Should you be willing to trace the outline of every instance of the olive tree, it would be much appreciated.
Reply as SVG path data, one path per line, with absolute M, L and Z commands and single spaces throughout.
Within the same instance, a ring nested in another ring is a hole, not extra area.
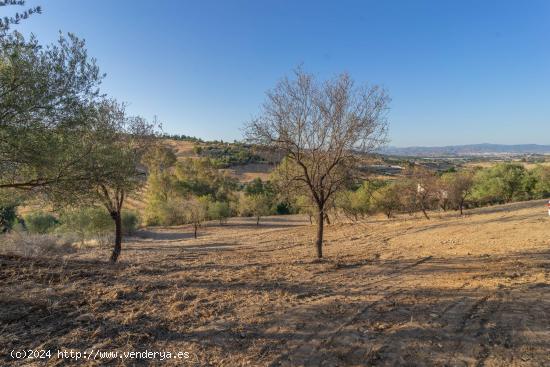
M 100 97 L 98 88 L 103 76 L 99 71 L 94 59 L 88 57 L 84 42 L 71 34 L 67 36 L 61 35 L 55 44 L 42 47 L 33 36 L 28 41 L 15 32 L 0 38 L 0 188 L 13 188 L 21 190 L 39 190 L 44 191 L 57 185 L 62 185 L 70 181 L 86 182 L 90 177 L 84 162 L 94 146 L 94 141 L 86 138 L 92 131 L 90 113 L 94 109 L 90 108 Z
M 376 86 L 356 86 L 348 74 L 343 74 L 321 83 L 312 75 L 297 69 L 293 78 L 284 78 L 271 90 L 267 92 L 267 98 L 258 117 L 250 122 L 246 128 L 247 137 L 252 142 L 282 152 L 286 155 L 285 177 L 289 184 L 288 188 L 295 187 L 301 192 L 308 192 L 317 209 L 317 234 L 316 243 L 317 257 L 322 258 L 323 231 L 328 202 L 356 176 L 361 155 L 371 152 L 385 142 L 387 127 L 387 115 L 389 98 L 381 88 Z
M 114 222 L 115 232 L 115 240 L 111 258 L 111 262 L 116 262 L 121 252 L 122 234 L 122 210 L 126 198 L 139 190 L 145 184 L 146 170 L 142 163 L 143 159 L 151 149 L 155 147 L 158 141 L 156 137 L 156 125 L 149 123 L 141 117 L 127 116 L 124 105 L 112 100 L 104 100 L 96 106 L 92 122 L 94 126 L 94 133 L 89 136 L 94 142 L 94 147 L 85 160 L 90 179 L 85 182 L 69 183 L 62 187 L 54 201 L 64 202 L 64 200 L 100 203 L 106 208 Z M 64 199 L 58 195 L 65 195 Z
M 13 15 L 0 17 L 0 37 L 4 37 L 8 32 L 12 25 L 20 24 L 20 21 L 29 18 L 31 15 L 43 12 L 41 6 L 34 6 L 23 10 L 24 11 L 14 13 Z M 24 6 L 26 2 L 23 0 L 0 0 L 0 9 L 9 6 Z

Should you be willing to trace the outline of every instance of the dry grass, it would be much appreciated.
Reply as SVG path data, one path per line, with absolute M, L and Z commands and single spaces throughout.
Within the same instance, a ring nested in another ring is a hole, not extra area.
M 240 182 L 249 182 L 257 178 L 261 178 L 264 182 L 270 179 L 271 172 L 273 171 L 274 167 L 273 165 L 265 163 L 254 163 L 240 166 L 235 166 L 229 169 L 225 169 L 228 173 L 235 177 Z
M 26 257 L 60 256 L 76 252 L 76 249 L 74 245 L 75 239 L 66 236 L 62 236 L 38 234 L 32 234 L 15 232 L 11 232 L 10 234 L 0 235 L 0 254 L 15 255 L 20 255 Z
M 374 217 L 359 223 L 340 223 L 327 227 L 326 260 L 313 260 L 313 229 L 302 217 L 271 217 L 257 229 L 252 220 L 233 218 L 226 226 L 208 225 L 195 241 L 188 227 L 149 229 L 125 244 L 120 264 L 108 264 L 108 250 L 83 250 L 59 258 L 0 257 L 0 345 L 7 349 L 25 347 L 121 350 L 165 350 L 190 352 L 195 365 L 230 366 L 308 365 L 315 366 L 397 366 L 542 366 L 550 364 L 550 258 L 548 234 L 550 223 L 542 201 L 476 210 L 461 218 L 452 213 L 434 215 L 432 221 L 406 216 L 392 220 Z M 181 365 L 181 361 L 158 361 L 104 360 L 86 361 L 84 365 Z M 64 363 L 54 358 L 49 365 Z

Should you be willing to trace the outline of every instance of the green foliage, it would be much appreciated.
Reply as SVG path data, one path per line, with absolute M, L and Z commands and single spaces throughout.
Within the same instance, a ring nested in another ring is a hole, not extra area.
M 0 206 L 0 233 L 4 233 L 10 231 L 13 227 L 16 222 L 17 218 L 17 203 L 5 203 Z
M 113 232 L 114 225 L 112 219 L 109 214 L 104 208 L 96 207 L 87 207 L 83 208 L 68 209 L 62 212 L 60 216 L 61 225 L 58 231 L 65 233 L 76 233 L 80 239 L 82 241 L 93 238 L 106 235 Z
M 440 192 L 444 194 L 440 199 L 440 204 L 444 210 L 448 205 L 462 212 L 463 207 L 467 204 L 471 197 L 474 184 L 474 173 L 467 170 L 456 171 L 445 173 L 441 176 L 439 182 L 440 188 Z
M 275 214 L 280 215 L 284 215 L 291 214 L 293 209 L 290 203 L 289 203 L 285 201 L 280 201 L 275 204 Z
M 140 221 L 138 216 L 136 212 L 130 211 L 123 211 L 121 220 L 123 233 L 127 235 L 131 235 L 135 233 L 135 232 L 138 227 Z
M 296 209 L 298 213 L 307 215 L 309 218 L 311 224 L 313 219 L 317 212 L 316 206 L 315 205 L 309 196 L 305 195 L 299 195 L 295 197 L 294 196 L 294 200 L 292 204 Z
M 201 155 L 203 150 L 203 148 L 199 145 L 195 145 L 193 148 L 193 152 L 198 155 Z
M 393 182 L 388 184 L 377 189 L 373 194 L 372 198 L 372 202 L 373 210 L 383 213 L 389 218 L 396 212 L 404 208 L 403 197 L 404 193 L 403 187 L 397 183 Z
M 177 161 L 176 155 L 172 149 L 168 146 L 161 144 L 153 146 L 144 154 L 142 161 L 146 166 L 150 174 L 157 174 L 165 172 L 175 165 Z
M 176 180 L 175 185 L 177 193 L 184 197 L 189 195 L 200 196 L 210 196 L 216 201 L 228 201 L 230 195 L 237 187 L 237 180 L 222 172 L 217 168 L 212 160 L 208 159 L 187 159 L 177 163 L 175 171 Z
M 165 147 L 161 147 L 154 150 L 145 157 L 145 161 L 149 171 L 147 182 L 145 221 L 146 225 L 156 225 L 160 224 L 169 225 L 181 223 L 182 216 L 177 207 L 172 203 L 168 199 L 174 195 L 176 178 L 171 171 L 177 160 L 173 151 Z
M 44 234 L 52 232 L 59 224 L 58 219 L 53 215 L 49 213 L 40 212 L 36 212 L 25 216 L 24 218 L 24 222 L 28 232 L 35 234 Z
M 355 190 L 343 191 L 336 196 L 335 202 L 335 206 L 343 211 L 346 215 L 355 219 L 355 220 L 368 214 L 372 211 L 372 200 L 373 194 L 376 190 L 384 185 L 384 183 L 379 181 L 365 181 Z
M 182 199 L 175 197 L 165 201 L 157 201 L 153 203 L 148 203 L 145 214 L 145 225 L 180 225 L 185 223 L 184 218 Z
M 67 36 L 60 35 L 56 44 L 42 47 L 32 35 L 27 42 L 21 34 L 16 32 L 0 39 L 0 114 L 2 118 L 0 125 L 0 187 L 12 187 L 21 189 L 38 188 L 58 188 L 67 182 L 81 182 L 89 178 L 85 153 L 92 149 L 94 142 L 90 137 L 94 120 L 90 113 L 90 107 L 99 97 L 98 86 L 103 76 L 99 72 L 94 60 L 88 57 L 84 42 L 71 34 Z
M 247 195 L 255 195 L 264 194 L 270 196 L 274 196 L 275 194 L 274 188 L 272 184 L 268 181 L 264 181 L 258 177 L 247 183 L 244 190 Z
M 256 217 L 258 226 L 261 217 L 272 214 L 272 201 L 268 195 L 262 194 L 254 194 L 252 195 L 243 195 L 239 203 L 239 214 L 242 216 L 251 216 Z
M 102 207 L 83 207 L 64 210 L 61 214 L 59 219 L 60 225 L 57 231 L 64 233 L 76 233 L 81 240 L 89 239 L 112 235 L 114 228 L 114 223 L 109 213 Z M 139 219 L 136 213 L 129 211 L 124 211 L 121 218 L 122 224 L 122 230 L 124 234 L 129 235 L 134 233 L 139 223 Z
M 209 143 L 194 147 L 194 152 L 203 157 L 210 158 L 217 168 L 226 168 L 231 166 L 248 164 L 249 163 L 255 163 L 263 161 L 261 157 L 253 152 L 253 147 L 250 145 L 239 143 L 210 142 Z
M 145 220 L 148 225 L 170 225 L 181 224 L 185 215 L 182 211 L 182 203 L 193 197 L 200 197 L 211 202 L 212 208 L 210 213 L 213 218 L 222 222 L 231 214 L 230 203 L 234 198 L 234 193 L 238 186 L 237 181 L 233 178 L 217 169 L 210 159 L 187 159 L 176 164 L 174 170 L 166 170 L 151 173 L 148 178 L 148 191 L 147 189 Z
M 231 215 L 231 209 L 229 203 L 225 202 L 212 202 L 208 204 L 208 218 L 212 220 L 218 220 L 222 224 L 226 222 Z
M 194 231 L 194 237 L 197 238 L 197 231 L 199 226 L 207 219 L 208 211 L 208 207 L 209 201 L 207 197 L 191 197 L 186 200 L 182 202 L 182 208 L 183 218 L 186 223 L 192 224 Z
M 26 9 L 20 12 L 16 12 L 13 16 L 6 16 L 0 17 L 0 37 L 4 37 L 13 25 L 19 24 L 21 20 L 25 20 L 34 14 L 39 14 L 42 12 L 42 8 L 39 6 L 35 6 Z M 0 8 L 8 6 L 25 6 L 25 0 L 5 0 L 0 2 Z
M 548 166 L 537 165 L 530 173 L 530 181 L 535 183 L 532 186 L 532 191 L 533 197 L 538 199 L 550 197 L 550 167 Z
M 182 134 L 162 134 L 161 137 L 167 139 L 179 141 L 184 141 L 199 142 L 203 142 L 203 140 L 202 139 L 191 136 L 189 136 Z
M 500 163 L 492 167 L 483 169 L 478 171 L 474 179 L 475 183 L 472 195 L 475 200 L 481 205 L 486 204 L 505 203 L 517 200 L 524 200 L 529 198 L 529 193 L 526 186 L 526 179 L 527 173 L 525 168 L 521 164 L 507 163 Z

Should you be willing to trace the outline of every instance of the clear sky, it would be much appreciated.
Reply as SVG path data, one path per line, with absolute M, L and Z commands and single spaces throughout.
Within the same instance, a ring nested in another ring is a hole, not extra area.
M 550 0 L 491 0 L 315 1 L 280 0 L 275 1 L 141 0 L 28 0 L 27 5 L 42 5 L 44 13 L 24 22 L 16 28 L 26 34 L 33 31 L 43 43 L 54 41 L 59 30 L 72 32 L 86 40 L 90 54 L 95 57 L 106 76 L 102 91 L 129 104 L 130 112 L 149 118 L 157 115 L 166 132 L 191 135 L 208 139 L 241 140 L 243 124 L 256 114 L 267 90 L 299 64 L 324 79 L 346 70 L 358 81 L 383 85 L 393 97 L 389 117 L 391 146 L 444 145 L 488 142 L 505 144 L 522 143 L 550 144 Z

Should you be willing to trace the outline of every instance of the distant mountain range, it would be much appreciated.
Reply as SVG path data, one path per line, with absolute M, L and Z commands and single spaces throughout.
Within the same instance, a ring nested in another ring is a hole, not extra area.
M 388 155 L 413 156 L 423 156 L 427 157 L 442 156 L 476 156 L 480 155 L 484 156 L 499 155 L 543 154 L 550 154 L 550 145 L 524 144 L 508 145 L 483 143 L 481 144 L 460 145 L 436 147 L 393 147 L 391 146 L 380 149 L 380 153 Z

